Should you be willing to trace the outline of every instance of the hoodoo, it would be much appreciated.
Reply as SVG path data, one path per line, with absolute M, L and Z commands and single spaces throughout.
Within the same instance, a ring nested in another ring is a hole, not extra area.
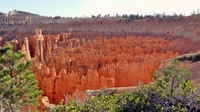
M 25 38 L 21 41 L 15 42 L 15 46 L 22 49 L 22 51 L 26 53 L 26 58 L 28 59 L 32 58 L 33 64 L 32 69 L 36 77 L 39 82 L 39 87 L 44 91 L 43 95 L 48 96 L 50 103 L 58 103 L 67 95 L 73 97 L 79 97 L 79 99 L 84 99 L 85 95 L 79 95 L 85 93 L 86 90 L 97 90 L 106 87 L 110 88 L 115 87 L 120 87 L 137 86 L 139 81 L 145 84 L 154 81 L 153 76 L 154 71 L 157 70 L 160 64 L 164 60 L 169 59 L 179 55 L 179 53 L 172 50 L 167 50 L 167 49 L 171 42 L 163 38 L 145 37 L 139 37 L 129 36 L 125 38 L 123 37 L 113 37 L 109 39 L 99 36 L 95 39 L 91 41 L 85 41 L 84 38 L 80 39 L 76 38 L 69 38 L 71 34 L 43 35 L 41 29 L 35 29 L 35 35 Z

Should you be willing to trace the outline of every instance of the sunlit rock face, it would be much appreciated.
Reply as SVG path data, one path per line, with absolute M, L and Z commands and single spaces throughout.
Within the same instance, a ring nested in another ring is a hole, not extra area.
M 21 48 L 23 52 L 27 54 L 25 59 L 32 59 L 33 63 L 32 69 L 36 77 L 39 82 L 39 87 L 44 91 L 44 95 L 48 96 L 50 103 L 58 103 L 67 96 L 77 98 L 84 100 L 86 90 L 97 90 L 106 87 L 110 88 L 115 87 L 120 87 L 137 86 L 139 81 L 145 84 L 154 81 L 153 76 L 154 71 L 158 68 L 160 64 L 163 60 L 172 58 L 178 55 L 178 53 L 171 50 L 167 50 L 168 46 L 171 42 L 162 38 L 145 37 L 136 37 L 138 38 L 132 36 L 124 38 L 120 37 L 112 37 L 111 39 L 107 39 L 100 36 L 96 37 L 96 39 L 90 40 L 86 42 L 85 39 L 71 38 L 69 39 L 70 34 L 46 35 L 42 35 L 41 29 L 35 29 L 35 35 L 32 36 L 19 41 L 12 41 L 13 45 L 18 49 Z
M 77 98 L 84 101 L 86 94 L 86 90 L 97 90 L 101 89 L 105 87 L 111 88 L 116 87 L 122 87 L 137 86 L 140 81 L 144 84 L 147 84 L 154 81 L 153 76 L 154 72 L 158 69 L 162 61 L 166 60 L 187 52 L 194 46 L 188 46 L 189 49 L 180 49 L 179 47 L 184 45 L 184 43 L 192 43 L 186 39 L 166 40 L 161 37 L 153 38 L 155 37 L 136 37 L 132 36 L 122 37 L 117 37 L 107 38 L 100 36 L 95 37 L 95 39 L 86 41 L 84 38 L 80 39 L 76 38 L 72 38 L 70 33 L 66 33 L 54 35 L 43 35 L 41 29 L 35 29 L 35 35 L 18 40 L 10 41 L 14 46 L 15 50 L 21 49 L 26 55 L 25 59 L 32 59 L 33 65 L 31 69 L 39 82 L 39 88 L 45 91 L 43 95 L 48 96 L 49 101 L 52 103 L 59 103 L 62 99 L 73 98 Z M 194 51 L 199 50 L 198 44 L 194 49 Z

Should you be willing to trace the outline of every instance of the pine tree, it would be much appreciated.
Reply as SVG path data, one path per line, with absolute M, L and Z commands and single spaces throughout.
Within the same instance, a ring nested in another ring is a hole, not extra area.
M 26 61 L 22 58 L 26 55 L 20 51 L 20 50 L 16 52 L 13 51 L 13 46 L 9 43 L 6 47 L 0 48 L 0 111 L 3 112 L 5 111 L 14 112 L 20 111 L 24 108 L 32 106 L 35 107 L 39 104 L 38 99 L 38 98 L 42 93 L 42 91 L 37 87 L 38 83 L 34 76 L 34 74 L 29 70 L 28 69 L 31 65 L 31 61 Z

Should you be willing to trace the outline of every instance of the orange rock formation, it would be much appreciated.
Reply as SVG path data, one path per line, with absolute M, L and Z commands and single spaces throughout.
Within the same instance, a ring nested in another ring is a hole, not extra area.
M 44 95 L 48 96 L 50 103 L 59 103 L 61 99 L 65 99 L 66 95 L 73 97 L 77 97 L 83 100 L 84 98 L 84 91 L 89 90 L 87 89 L 96 90 L 106 87 L 110 88 L 113 87 L 137 86 L 140 81 L 145 84 L 153 81 L 153 73 L 160 65 L 161 61 L 177 56 L 179 54 L 172 51 L 163 52 L 163 49 L 167 47 L 171 42 L 162 38 L 145 37 L 147 38 L 139 37 L 127 37 L 125 38 L 115 37 L 108 39 L 101 37 L 96 37 L 96 39 L 87 42 L 83 39 L 73 38 L 69 39 L 70 34 L 50 35 L 42 35 L 41 29 L 37 29 L 34 36 L 26 38 L 20 41 L 14 42 L 13 43 L 15 46 L 23 50 L 26 54 L 26 58 L 28 59 L 32 58 L 33 64 L 32 69 L 36 77 L 39 82 L 39 87 L 44 91 Z

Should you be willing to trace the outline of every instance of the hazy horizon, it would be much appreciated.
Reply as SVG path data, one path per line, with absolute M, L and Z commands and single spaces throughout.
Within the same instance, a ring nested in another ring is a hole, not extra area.
M 33 13 L 46 16 L 52 16 L 73 17 L 91 17 L 91 15 L 96 15 L 101 14 L 102 16 L 107 14 L 114 15 L 118 13 L 119 15 L 128 14 L 143 14 L 141 15 L 159 13 L 171 14 L 170 15 L 174 13 L 179 14 L 190 15 L 193 11 L 197 12 L 197 11 L 200 7 L 199 5 L 200 1 L 198 0 L 175 0 L 177 1 L 169 0 L 153 0 L 149 1 L 143 0 L 56 0 L 58 1 L 52 0 L 36 0 L 32 1 L 22 0 L 0 0 L 1 5 L 0 10 L 0 12 L 7 13 L 10 11 L 15 10 L 24 11 Z

